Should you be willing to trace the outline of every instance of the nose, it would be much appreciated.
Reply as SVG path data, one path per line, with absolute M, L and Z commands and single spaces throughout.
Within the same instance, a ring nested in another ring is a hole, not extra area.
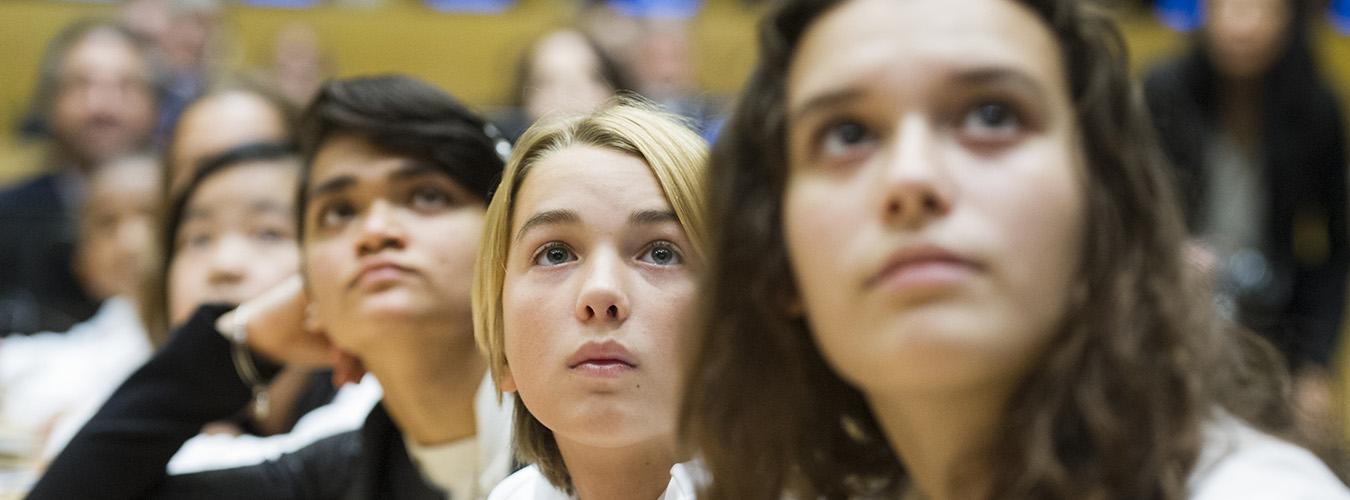
M 387 249 L 404 249 L 407 242 L 407 233 L 400 220 L 396 207 L 384 200 L 378 200 L 371 204 L 366 215 L 360 225 L 360 234 L 357 240 L 357 256 L 364 256 L 374 254 Z
M 880 207 L 883 219 L 888 225 L 914 229 L 950 212 L 953 200 L 953 188 L 948 170 L 942 159 L 938 136 L 932 127 L 919 118 L 908 119 L 900 126 L 895 138 L 889 146 L 882 182 L 878 184 L 883 189 Z
M 578 320 L 585 324 L 621 324 L 629 315 L 630 307 L 621 279 L 623 261 L 615 252 L 597 252 L 591 256 L 582 268 L 583 278 L 575 313 Z
M 219 288 L 233 286 L 243 281 L 246 276 L 250 251 L 244 237 L 240 235 L 226 235 L 219 240 L 211 254 L 208 266 L 207 280 L 211 288 Z

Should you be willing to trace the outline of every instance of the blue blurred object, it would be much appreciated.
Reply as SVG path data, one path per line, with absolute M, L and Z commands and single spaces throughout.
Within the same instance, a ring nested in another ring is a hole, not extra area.
M 1330 13 L 1329 17 L 1333 25 L 1343 34 L 1350 35 L 1350 0 L 1333 0 L 1330 7 Z
M 515 6 L 515 0 L 425 0 L 426 4 L 433 9 L 444 12 L 483 14 L 500 14 Z
M 1203 0 L 1157 0 L 1155 4 L 1155 14 L 1163 24 L 1174 30 L 1185 32 L 1190 32 L 1200 27 L 1203 21 Z M 1337 0 L 1344 3 L 1345 0 Z
M 313 7 L 319 5 L 319 0 L 242 0 L 242 4 L 253 7 L 276 8 L 282 8 L 297 9 Z
M 702 0 L 608 0 L 608 5 L 623 14 L 631 17 L 648 18 L 688 19 L 694 17 L 702 7 Z

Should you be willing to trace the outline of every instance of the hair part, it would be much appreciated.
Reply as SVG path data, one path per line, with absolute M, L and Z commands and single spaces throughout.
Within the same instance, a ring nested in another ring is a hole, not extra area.
M 475 338 L 480 348 L 486 355 L 493 380 L 499 386 L 510 369 L 505 353 L 502 298 L 517 193 L 528 174 L 538 162 L 557 152 L 571 147 L 588 146 L 610 149 L 641 159 L 650 168 L 692 246 L 692 254 L 700 260 L 705 253 L 708 229 L 704 208 L 704 173 L 707 154 L 707 144 L 678 118 L 637 100 L 621 100 L 592 114 L 537 123 L 521 137 L 487 210 L 482 241 L 475 268 L 472 296 Z M 555 486 L 570 491 L 572 487 L 571 479 L 552 432 L 534 417 L 518 396 L 514 403 L 514 448 L 520 460 L 537 465 L 545 477 Z

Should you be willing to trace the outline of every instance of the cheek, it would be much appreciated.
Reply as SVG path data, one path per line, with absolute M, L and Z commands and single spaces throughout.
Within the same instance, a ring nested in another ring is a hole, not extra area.
M 534 293 L 535 286 L 508 277 L 503 294 L 503 314 L 504 352 L 515 382 L 527 392 L 545 377 L 552 353 L 553 327 L 568 319 L 558 314 L 562 312 L 558 299 L 561 293 L 552 294 L 552 299 L 544 294 Z
M 851 275 L 846 268 L 846 251 L 863 232 L 867 216 L 860 193 L 850 193 L 845 186 L 826 182 L 818 179 L 805 179 L 790 183 L 785 195 L 783 210 L 785 243 L 792 272 L 802 301 L 812 317 L 828 316 L 835 303 L 844 301 Z
M 198 265 L 187 257 L 179 257 L 174 260 L 169 269 L 166 290 L 170 326 L 176 326 L 185 322 L 201 301 L 203 296 L 205 277 L 200 270 L 205 266 Z

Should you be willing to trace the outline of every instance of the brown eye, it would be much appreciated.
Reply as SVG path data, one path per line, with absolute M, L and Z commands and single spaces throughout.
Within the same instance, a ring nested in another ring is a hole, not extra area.
M 821 135 L 818 148 L 819 156 L 823 159 L 844 158 L 864 150 L 876 142 L 874 135 L 868 127 L 856 121 L 850 120 L 842 120 L 826 127 Z
M 1013 107 L 1003 103 L 993 102 L 978 105 L 968 111 L 962 119 L 960 126 L 960 132 L 965 138 L 979 142 L 1001 142 L 1013 140 L 1020 136 L 1024 129 L 1023 122 Z

